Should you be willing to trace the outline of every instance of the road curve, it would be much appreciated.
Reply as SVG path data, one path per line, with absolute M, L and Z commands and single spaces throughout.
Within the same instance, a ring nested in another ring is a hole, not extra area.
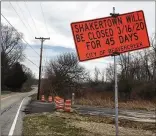
M 24 116 L 24 113 L 22 112 L 30 100 L 30 98 L 29 96 L 35 93 L 37 93 L 37 88 L 33 88 L 33 90 L 31 92 L 21 93 L 12 94 L 6 97 L 1 99 L 1 122 L 0 120 L 1 124 L 1 134 L 2 136 L 6 136 L 6 135 L 8 136 L 9 133 L 11 128 L 13 128 L 13 135 L 21 135 L 22 133 L 22 120 Z M 21 103 L 23 99 L 23 102 L 20 109 L 19 108 L 19 107 Z M 17 117 L 17 121 L 15 121 L 15 117 L 16 115 Z M 17 115 L 17 111 L 19 110 L 19 112 L 18 117 Z M 15 125 L 15 127 L 12 127 L 13 123 Z M 16 122 L 14 123 L 12 122 Z

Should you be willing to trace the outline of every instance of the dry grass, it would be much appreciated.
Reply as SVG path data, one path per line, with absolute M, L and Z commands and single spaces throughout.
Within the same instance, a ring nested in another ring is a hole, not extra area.
M 156 108 L 156 103 L 148 101 L 142 100 L 138 101 L 134 100 L 136 101 L 129 101 L 125 103 L 126 102 L 119 102 L 119 107 L 123 108 L 124 109 L 140 109 L 150 111 L 154 111 Z
M 31 101 L 33 101 L 37 100 L 37 93 L 36 93 L 32 95 L 31 96 Z
M 68 124 L 66 119 L 58 116 L 55 115 L 57 114 L 36 114 L 28 116 L 29 115 L 24 118 L 23 129 L 23 136 L 43 136 L 41 135 L 48 136 L 94 136 L 89 132 L 80 128 L 77 128 Z
M 101 98 L 96 99 L 92 99 L 80 98 L 81 99 L 76 99 L 75 102 L 75 104 L 82 105 L 96 106 L 103 107 L 109 107 L 113 108 L 114 106 L 114 102 L 112 100 L 108 99 L 99 99 Z
M 90 94 L 86 94 L 85 96 L 75 100 L 75 104 L 81 105 L 96 106 L 101 107 L 105 107 L 114 108 L 115 103 L 114 105 L 113 95 L 110 93 L 94 93 Z M 150 111 L 154 111 L 156 107 L 156 102 L 147 101 L 143 100 L 133 100 L 125 102 L 120 101 L 120 98 L 119 100 L 119 108 L 124 109 L 137 109 Z
M 115 132 L 114 119 L 113 119 L 109 117 L 89 116 L 81 116 L 77 114 L 73 113 L 72 114 L 66 113 L 55 112 L 53 113 L 49 113 L 39 114 L 29 115 L 24 118 L 23 132 L 23 136 L 33 136 L 37 135 L 54 136 L 107 136 L 111 136 L 115 135 Z M 145 136 L 154 136 L 155 134 L 155 124 L 151 123 L 142 123 L 131 121 L 123 120 L 119 120 L 119 135 L 126 136 L 138 136 L 136 135 Z

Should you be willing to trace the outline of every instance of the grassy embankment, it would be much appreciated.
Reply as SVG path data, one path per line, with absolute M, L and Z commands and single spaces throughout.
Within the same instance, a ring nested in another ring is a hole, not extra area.
M 52 113 L 36 114 L 29 115 L 24 118 L 23 129 L 23 136 L 33 136 L 37 135 L 54 136 L 102 136 L 115 135 L 115 132 L 114 119 L 113 119 L 109 117 L 89 116 L 81 116 L 77 114 L 73 113 L 69 114 L 70 113 L 63 113 L 56 112 Z M 156 128 L 155 123 L 143 123 L 121 119 L 119 121 L 119 135 L 130 136 L 139 136 L 137 135 L 144 136 L 151 136 L 155 134 L 156 133 L 155 126 Z

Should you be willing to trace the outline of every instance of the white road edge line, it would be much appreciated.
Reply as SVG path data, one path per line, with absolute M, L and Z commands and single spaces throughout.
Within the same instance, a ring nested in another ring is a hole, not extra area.
M 10 130 L 8 136 L 13 136 L 14 131 L 18 117 L 20 110 L 24 100 L 26 97 L 22 100 L 22 101 L 19 107 L 13 122 Z

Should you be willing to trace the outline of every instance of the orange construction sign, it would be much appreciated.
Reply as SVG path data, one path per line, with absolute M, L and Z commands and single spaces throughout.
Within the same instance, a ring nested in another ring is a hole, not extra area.
M 110 17 L 94 19 L 95 20 L 88 20 L 79 22 L 75 22 L 71 23 L 71 26 L 74 39 L 79 59 L 81 61 L 89 60 L 103 57 L 112 55 L 115 52 L 122 53 L 140 49 L 149 47 L 150 45 L 147 29 L 144 14 L 142 10 L 138 11 L 137 11 L 124 14 L 120 14 L 119 16 L 115 17 L 110 16 Z

